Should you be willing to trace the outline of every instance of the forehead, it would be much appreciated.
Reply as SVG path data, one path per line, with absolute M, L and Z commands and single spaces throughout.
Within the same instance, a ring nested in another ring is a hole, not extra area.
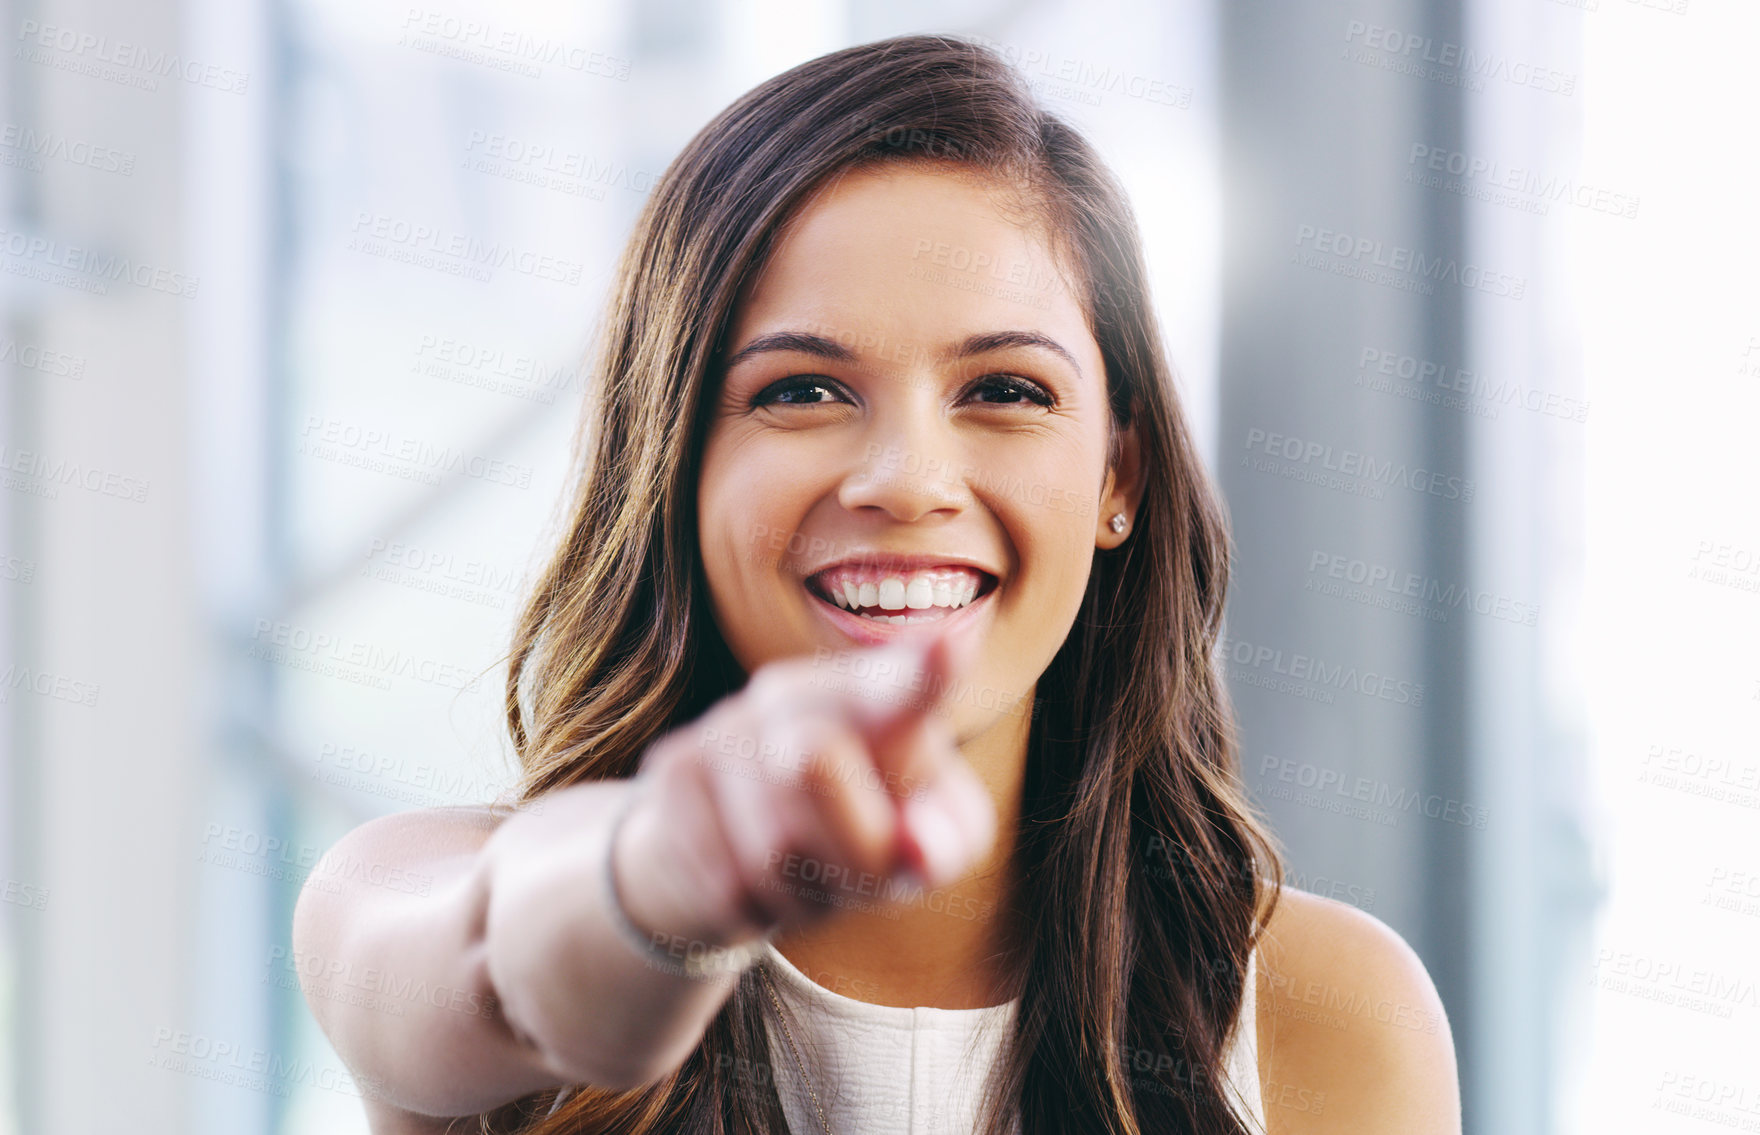
M 825 185 L 782 229 L 766 268 L 742 295 L 729 341 L 733 348 L 755 335 L 783 328 L 889 346 L 938 345 L 1001 328 L 1036 331 L 1098 355 L 1074 283 L 1044 238 L 1041 220 L 1022 208 L 1017 190 L 963 170 L 893 164 L 851 170 Z

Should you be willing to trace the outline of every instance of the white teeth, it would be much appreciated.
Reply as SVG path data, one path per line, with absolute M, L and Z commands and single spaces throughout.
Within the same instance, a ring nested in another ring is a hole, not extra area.
M 857 606 L 865 607 L 878 606 L 890 610 L 964 607 L 973 600 L 979 586 L 978 581 L 970 579 L 962 580 L 932 579 L 923 574 L 908 579 L 897 576 L 882 579 L 875 589 L 875 595 L 872 599 L 864 598 Z M 864 590 L 872 585 L 863 584 Z
M 858 582 L 848 574 L 827 580 L 824 594 L 841 608 L 859 612 L 866 617 L 889 621 L 921 622 L 939 618 L 974 602 L 983 582 L 969 573 L 936 568 Z M 923 616 L 897 614 L 887 615 L 880 611 L 927 610 L 938 609 L 935 614 Z

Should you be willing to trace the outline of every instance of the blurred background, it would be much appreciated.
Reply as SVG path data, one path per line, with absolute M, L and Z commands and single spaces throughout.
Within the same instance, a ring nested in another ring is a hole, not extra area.
M 501 657 L 558 497 L 602 291 L 638 208 L 670 158 L 717 110 L 764 77 L 830 49 L 906 31 L 966 32 L 993 44 L 1102 149 L 1133 194 L 1182 394 L 1232 509 L 1238 556 L 1223 656 L 1243 721 L 1244 776 L 1288 847 L 1291 883 L 1370 910 L 1413 943 L 1443 992 L 1460 1057 L 1469 1133 L 1760 1131 L 1760 448 L 1760 226 L 1757 221 L 1760 10 L 1746 0 L 1171 0 L 1167 2 L 562 0 L 7 0 L 0 68 L 0 663 L 0 1134 L 365 1132 L 357 1087 L 310 1019 L 287 940 L 293 901 L 321 852 L 361 820 L 392 810 L 493 799 L 514 777 L 499 710 Z

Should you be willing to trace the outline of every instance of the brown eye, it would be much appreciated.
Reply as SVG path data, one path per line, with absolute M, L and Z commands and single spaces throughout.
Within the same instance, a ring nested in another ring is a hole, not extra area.
M 996 393 L 999 397 L 987 400 L 988 404 L 1019 404 L 1023 399 L 1042 406 L 1052 406 L 1056 400 L 1042 387 L 1026 378 L 1009 375 L 993 375 L 981 380 L 973 390 L 978 393 Z

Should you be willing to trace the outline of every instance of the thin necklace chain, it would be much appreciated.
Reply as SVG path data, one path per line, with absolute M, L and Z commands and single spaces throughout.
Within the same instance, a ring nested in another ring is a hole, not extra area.
M 812 1082 L 805 1069 L 803 1060 L 789 1028 L 781 1004 L 769 975 L 769 964 L 762 961 L 759 965 L 760 974 L 766 986 L 771 1000 L 776 1007 L 778 1019 L 781 1024 L 798 1069 L 806 1086 L 819 1120 L 820 1126 L 826 1135 L 833 1135 L 822 1105 L 813 1087 Z

